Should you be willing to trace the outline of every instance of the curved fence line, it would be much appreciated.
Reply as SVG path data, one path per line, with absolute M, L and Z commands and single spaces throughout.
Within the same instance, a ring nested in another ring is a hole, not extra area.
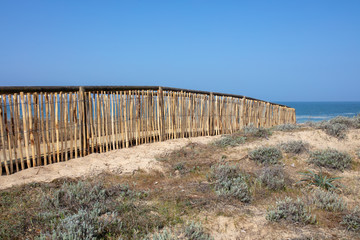
M 286 106 L 238 95 L 223 94 L 172 88 L 119 86 L 115 87 L 93 87 L 5 87 L 0 90 L 0 151 L 1 173 L 8 175 L 27 168 L 50 164 L 84 156 L 96 152 L 100 153 L 112 150 L 141 144 L 178 138 L 227 134 L 235 132 L 246 126 L 265 127 L 296 122 L 295 109 Z

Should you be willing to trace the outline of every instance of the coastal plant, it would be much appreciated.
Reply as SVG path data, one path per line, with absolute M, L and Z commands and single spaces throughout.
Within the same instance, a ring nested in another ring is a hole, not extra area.
M 255 137 L 260 138 L 267 138 L 272 135 L 272 131 L 271 133 L 270 129 L 266 129 L 262 127 L 258 128 L 257 128 L 252 125 L 248 125 L 250 126 L 245 126 L 243 129 L 244 135 L 247 136 Z
M 109 233 L 119 235 L 125 239 L 139 238 L 144 236 L 151 230 L 164 227 L 167 221 L 172 220 L 171 216 L 165 216 L 161 215 L 156 207 L 142 202 L 141 200 L 147 196 L 147 192 L 137 191 L 131 190 L 128 185 L 116 185 L 106 188 L 101 183 L 95 184 L 80 181 L 76 183 L 69 183 L 65 182 L 59 189 L 44 192 L 41 200 L 44 211 L 39 214 L 40 218 L 50 223 L 52 231 L 45 231 L 39 238 L 45 237 L 47 239 L 101 239 Z
M 186 225 L 183 231 L 184 231 L 184 235 L 186 239 L 193 240 L 210 240 L 214 239 L 210 234 L 206 233 L 206 232 L 202 226 L 201 223 L 197 223 L 192 221 Z
M 214 182 L 216 194 L 222 197 L 228 198 L 229 197 L 237 199 L 243 202 L 250 202 L 251 198 L 250 189 L 247 176 L 243 173 L 240 170 L 237 165 L 228 165 L 227 163 L 221 164 L 223 163 L 211 166 L 211 170 L 210 181 Z
M 311 211 L 301 199 L 294 200 L 286 196 L 285 199 L 277 201 L 275 206 L 270 207 L 267 211 L 266 219 L 269 221 L 278 222 L 284 220 L 288 222 L 297 223 L 307 224 L 311 224 L 315 223 L 316 219 L 315 217 L 311 215 Z
M 328 135 L 333 136 L 339 139 L 344 139 L 348 130 L 348 126 L 344 124 L 340 123 L 333 123 L 329 122 L 322 127 L 322 128 Z
M 186 224 L 187 225 L 182 225 L 181 227 L 176 230 L 171 229 L 167 227 L 163 229 L 162 230 L 152 234 L 148 234 L 143 240 L 178 240 L 182 239 L 193 240 L 212 240 L 214 239 L 211 235 L 207 233 L 200 223 L 191 221 L 193 222 L 191 222 Z
M 278 125 L 274 127 L 273 126 L 273 130 L 278 131 L 284 131 L 286 132 L 295 130 L 300 128 L 300 126 L 295 124 L 280 124 L 282 125 Z
M 342 171 L 350 167 L 352 160 L 349 154 L 338 151 L 334 149 L 328 149 L 324 150 L 318 150 L 311 153 L 309 158 L 309 162 L 314 164 L 320 167 L 325 167 L 327 168 L 340 170 Z
M 300 174 L 304 176 L 300 181 L 301 182 L 307 183 L 308 187 L 310 185 L 316 186 L 322 188 L 326 190 L 337 189 L 338 187 L 338 185 L 334 182 L 337 180 L 342 178 L 340 177 L 333 177 L 329 174 L 324 172 L 321 170 L 317 173 L 310 170 L 306 171 L 308 172 L 301 172 Z
M 329 211 L 335 212 L 336 211 L 342 211 L 346 208 L 346 204 L 342 198 L 337 194 L 335 192 L 322 190 L 322 189 L 315 188 L 312 192 L 312 203 L 319 208 Z
M 282 153 L 281 152 L 278 148 L 274 147 L 260 147 L 258 148 L 253 150 L 249 152 L 249 158 L 254 161 L 263 164 L 277 164 L 282 157 Z
M 347 117 L 343 116 L 339 116 L 335 117 L 329 120 L 329 123 L 332 124 L 342 124 L 346 126 L 348 128 L 355 128 L 357 124 L 356 125 L 357 120 L 356 117 L 352 118 Z
M 282 166 L 277 165 L 275 166 L 269 166 L 262 169 L 260 173 L 258 178 L 261 183 L 265 185 L 268 189 L 273 190 L 280 190 L 285 188 L 285 174 L 284 170 Z
M 215 146 L 222 147 L 229 147 L 227 146 L 233 147 L 237 146 L 241 144 L 244 144 L 246 140 L 246 137 L 237 135 L 225 135 L 227 136 L 223 136 L 218 140 L 217 140 L 213 143 Z
M 169 228 L 165 228 L 160 231 L 152 234 L 147 234 L 149 235 L 145 237 L 141 240 L 177 240 L 178 238 L 176 234 Z
M 360 232 L 360 211 L 359 207 L 356 207 L 352 212 L 344 216 L 342 220 L 341 224 L 345 226 L 347 230 L 356 232 Z
M 66 211 L 76 211 L 79 209 L 87 209 L 92 207 L 96 203 L 105 201 L 108 193 L 104 187 L 100 184 L 91 185 L 90 183 L 80 181 L 76 183 L 69 183 L 65 182 L 59 189 L 54 191 L 49 194 L 43 194 L 41 203 L 43 208 L 49 210 L 56 209 L 60 209 Z
M 88 209 L 81 209 L 77 212 L 73 214 L 68 215 L 58 221 L 55 228 L 51 234 L 42 234 L 42 236 L 46 236 L 46 238 L 55 239 L 79 239 L 90 240 L 99 238 L 105 234 L 105 230 L 109 225 L 118 224 L 116 217 L 116 213 L 112 213 L 111 217 L 108 218 L 111 220 L 103 221 L 99 217 L 102 211 L 100 206 L 97 206 L 90 210 Z
M 285 153 L 298 154 L 300 154 L 304 152 L 308 151 L 309 145 L 309 144 L 304 142 L 300 140 L 298 141 L 289 141 L 285 143 L 281 143 L 279 146 Z

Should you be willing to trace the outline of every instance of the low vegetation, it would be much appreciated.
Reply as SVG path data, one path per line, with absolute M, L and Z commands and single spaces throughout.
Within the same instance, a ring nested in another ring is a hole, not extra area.
M 225 135 L 227 136 L 223 136 L 218 140 L 213 143 L 215 146 L 222 147 L 233 147 L 237 146 L 241 144 L 244 144 L 246 140 L 246 137 L 239 135 Z
M 269 166 L 262 169 L 260 173 L 258 178 L 261 183 L 271 190 L 281 190 L 285 188 L 285 172 L 282 166 Z
M 321 129 L 326 133 L 331 136 L 335 137 L 339 139 L 343 139 L 346 138 L 347 132 L 351 129 L 356 129 L 360 128 L 360 115 L 359 115 L 352 118 L 341 116 L 339 116 L 327 121 L 323 121 L 315 123 L 311 122 L 305 124 L 309 126 L 316 128 Z
M 320 189 L 314 189 L 312 192 L 312 202 L 319 208 L 329 211 L 342 211 L 346 209 L 346 204 L 342 198 L 337 194 L 335 192 L 322 190 Z
M 257 128 L 251 125 L 243 128 L 243 132 L 245 136 L 247 136 L 259 138 L 267 138 L 272 135 L 272 133 L 270 129 L 262 128 L 263 127 Z
M 226 198 L 230 197 L 235 198 L 243 202 L 250 202 L 251 198 L 249 183 L 248 178 L 245 173 L 244 173 L 235 165 L 223 164 L 214 165 L 211 169 L 211 174 L 210 179 L 215 185 L 215 190 L 218 195 Z
M 283 143 L 282 142 L 279 146 L 285 153 L 296 154 L 300 154 L 304 152 L 307 152 L 310 145 L 300 140 L 298 141 L 290 141 Z
M 275 206 L 271 207 L 267 212 L 266 219 L 270 221 L 277 222 L 283 220 L 288 222 L 297 223 L 307 224 L 311 224 L 315 223 L 316 219 L 315 217 L 311 215 L 311 211 L 301 199 L 294 200 L 288 197 L 284 197 L 286 199 L 277 201 Z
M 249 158 L 254 161 L 263 164 L 275 164 L 279 163 L 279 160 L 282 159 L 282 154 L 280 150 L 278 148 L 274 147 L 260 147 L 256 149 L 249 152 Z
M 322 167 L 339 170 L 343 171 L 345 169 L 349 168 L 352 161 L 352 160 L 349 154 L 338 151 L 334 149 L 328 149 L 324 150 L 321 150 L 315 151 L 311 153 L 309 158 L 309 162 L 314 164 L 320 167 Z
M 293 124 L 284 124 L 280 125 L 273 127 L 273 130 L 278 131 L 283 131 L 287 132 L 289 131 L 293 131 L 300 128 L 299 125 Z
M 305 183 L 309 186 L 309 185 L 316 186 L 322 188 L 326 190 L 334 190 L 338 188 L 339 186 L 340 185 L 336 184 L 336 180 L 340 179 L 340 177 L 333 177 L 328 173 L 326 173 L 321 170 L 318 172 L 316 172 L 309 170 L 306 172 L 299 173 L 305 176 L 299 181 Z
M 345 226 L 347 230 L 356 232 L 360 232 L 360 210 L 357 206 L 352 212 L 344 216 L 342 221 L 341 224 Z
M 214 239 L 211 235 L 207 233 L 200 223 L 191 222 L 186 225 L 185 225 L 178 229 L 165 228 L 162 230 L 156 233 L 150 234 L 143 239 L 144 240 L 179 240 L 183 239 L 194 240 L 212 240 Z

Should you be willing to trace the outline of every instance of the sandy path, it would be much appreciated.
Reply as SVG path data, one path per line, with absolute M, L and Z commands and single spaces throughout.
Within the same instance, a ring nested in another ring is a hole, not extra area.
M 207 143 L 219 137 L 220 136 L 214 136 L 212 137 L 203 137 L 180 139 L 171 140 L 160 142 L 145 144 L 125 149 L 114 150 L 109 152 L 100 154 L 96 153 L 80 158 L 70 160 L 66 162 L 62 162 L 49 165 L 32 168 L 24 170 L 8 176 L 0 176 L 0 190 L 12 187 L 13 186 L 37 182 L 50 182 L 59 178 L 74 178 L 95 176 L 103 172 L 110 172 L 118 174 L 130 174 L 139 168 L 146 171 L 156 169 L 161 170 L 161 166 L 155 158 L 157 155 L 180 148 L 191 142 L 202 143 Z

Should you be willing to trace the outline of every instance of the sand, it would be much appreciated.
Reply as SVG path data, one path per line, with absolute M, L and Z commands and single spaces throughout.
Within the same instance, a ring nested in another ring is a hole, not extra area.
M 27 169 L 8 176 L 0 176 L 0 190 L 23 184 L 45 182 L 50 182 L 59 178 L 79 178 L 92 177 L 105 172 L 109 172 L 119 174 L 131 174 L 136 170 L 141 169 L 146 171 L 162 169 L 161 163 L 154 158 L 159 155 L 182 147 L 191 142 L 198 143 L 210 143 L 221 136 L 212 136 L 210 137 L 203 137 L 169 140 L 160 142 L 145 144 L 125 149 L 115 150 L 100 154 L 96 153 L 80 158 L 54 164 Z M 242 145 L 233 149 L 234 152 L 244 152 L 245 156 L 247 150 L 261 146 L 274 145 L 291 140 L 302 140 L 310 144 L 311 150 L 318 149 L 334 148 L 341 151 L 345 151 L 353 154 L 355 150 L 360 148 L 360 130 L 353 130 L 349 132 L 345 140 L 339 140 L 326 134 L 320 130 L 305 130 L 294 132 L 275 132 L 268 140 L 260 139 L 260 140 Z

